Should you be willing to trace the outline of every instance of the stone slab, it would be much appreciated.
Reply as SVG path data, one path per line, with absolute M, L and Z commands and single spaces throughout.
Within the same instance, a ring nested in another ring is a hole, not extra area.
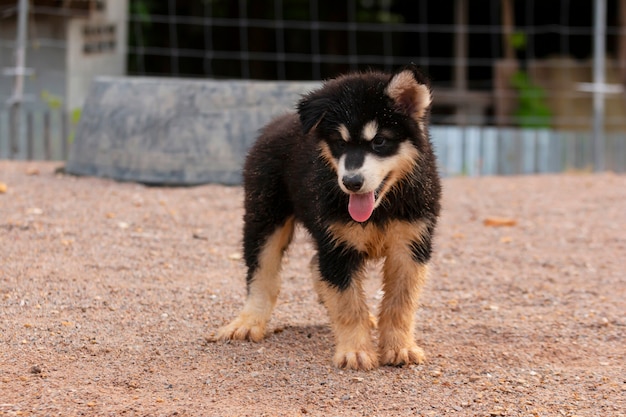
M 194 185 L 208 183 L 235 185 L 241 183 L 241 170 L 246 152 L 258 135 L 259 129 L 275 116 L 295 109 L 295 105 L 302 95 L 320 86 L 318 82 L 276 82 L 264 81 L 172 79 L 137 77 L 98 77 L 92 84 L 68 158 L 66 170 L 70 174 L 106 177 L 118 180 L 160 185 Z

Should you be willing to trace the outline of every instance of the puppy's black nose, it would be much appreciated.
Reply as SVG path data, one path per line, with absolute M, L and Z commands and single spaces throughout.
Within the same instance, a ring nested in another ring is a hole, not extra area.
M 360 190 L 364 183 L 364 179 L 362 175 L 358 174 L 351 174 L 343 176 L 342 181 L 345 187 L 350 191 L 356 192 Z

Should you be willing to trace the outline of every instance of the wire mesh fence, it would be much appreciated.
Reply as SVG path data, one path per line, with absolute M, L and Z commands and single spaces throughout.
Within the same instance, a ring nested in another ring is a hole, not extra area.
M 538 1 L 534 0 L 446 0 L 436 1 L 351 0 L 343 2 L 283 0 L 218 0 L 199 2 L 169 0 L 147 9 L 135 8 L 129 19 L 129 73 L 141 75 L 169 75 L 191 77 L 316 80 L 332 77 L 350 70 L 391 69 L 412 61 L 422 67 L 431 75 L 437 98 L 433 113 L 434 123 L 473 124 L 507 126 L 522 125 L 584 130 L 590 126 L 592 96 L 579 85 L 592 80 L 593 2 L 573 0 Z M 607 81 L 620 86 L 626 78 L 625 1 L 609 2 L 607 28 Z M 607 114 L 607 129 L 624 129 L 626 112 L 623 94 L 608 97 L 613 113 Z
M 32 0 L 27 63 L 35 73 L 24 83 L 31 102 L 23 102 L 24 109 L 39 114 L 54 113 L 59 106 L 68 115 L 78 110 L 68 104 L 73 96 L 87 95 L 88 75 L 80 71 L 81 59 L 72 69 L 56 63 L 67 59 L 77 41 L 85 63 L 95 55 L 104 56 L 116 48 L 110 36 L 123 34 L 124 49 L 125 73 L 135 76 L 183 77 L 229 79 L 298 80 L 321 80 L 352 70 L 390 70 L 410 62 L 420 65 L 431 77 L 435 97 L 432 118 L 434 125 L 491 126 L 499 128 L 547 129 L 588 138 L 592 123 L 593 102 L 589 84 L 592 80 L 593 27 L 593 2 L 586 0 L 440 0 L 436 2 L 401 0 L 347 0 L 343 2 L 320 0 L 155 0 L 62 2 L 66 4 L 94 4 L 80 9 L 68 9 L 53 2 Z M 606 142 L 626 140 L 626 101 L 622 87 L 626 78 L 626 0 L 608 0 L 606 33 L 606 83 L 604 128 L 610 138 Z M 11 67 L 15 48 L 16 2 L 0 0 L 0 67 Z M 80 27 L 82 36 L 76 41 L 59 28 L 76 18 L 89 19 L 90 11 L 97 10 L 102 25 Z M 121 25 L 112 28 L 102 16 L 103 11 L 121 5 L 128 10 Z M 0 100 L 4 102 L 12 95 L 13 78 L 0 76 Z M 92 62 L 84 65 L 93 75 L 109 73 L 106 65 L 96 65 Z M 84 85 L 79 93 L 68 93 L 69 85 L 78 80 Z M 0 149 L 9 149 L 9 132 L 4 138 L 0 127 Z M 27 143 L 24 133 L 19 143 Z

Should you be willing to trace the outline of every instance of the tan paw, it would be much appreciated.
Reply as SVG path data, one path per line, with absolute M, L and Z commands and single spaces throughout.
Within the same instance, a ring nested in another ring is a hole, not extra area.
M 255 342 L 261 341 L 265 335 L 265 323 L 259 321 L 249 316 L 240 316 L 229 324 L 219 329 L 216 338 L 218 340 L 247 340 Z
M 333 362 L 336 367 L 344 369 L 363 370 L 370 370 L 376 368 L 378 365 L 377 355 L 372 351 L 367 350 L 353 351 L 338 351 L 335 354 Z
M 413 364 L 421 364 L 425 359 L 425 354 L 423 350 L 416 345 L 406 347 L 386 348 L 381 348 L 380 360 L 382 365 L 403 366 Z

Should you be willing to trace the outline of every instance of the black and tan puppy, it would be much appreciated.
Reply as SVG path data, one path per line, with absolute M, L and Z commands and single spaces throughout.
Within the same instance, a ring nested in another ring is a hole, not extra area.
M 375 72 L 350 74 L 328 81 L 319 89 L 305 96 L 298 105 L 298 112 L 277 118 L 268 125 L 250 151 L 244 167 L 245 208 L 243 247 L 247 269 L 247 299 L 239 317 L 218 331 L 218 338 L 259 341 L 263 338 L 280 289 L 281 256 L 290 242 L 296 221 L 302 223 L 310 233 L 317 250 L 311 264 L 315 288 L 328 311 L 336 339 L 335 365 L 342 368 L 371 369 L 379 365 L 398 365 L 422 362 L 425 353 L 414 341 L 414 317 L 420 293 L 427 276 L 427 265 L 431 256 L 433 235 L 440 208 L 441 188 L 427 126 L 431 97 L 428 81 L 413 65 L 391 74 Z M 369 313 L 362 285 L 366 261 L 383 257 L 383 296 L 378 317 L 379 349 L 374 346 L 372 335 L 377 320 Z

